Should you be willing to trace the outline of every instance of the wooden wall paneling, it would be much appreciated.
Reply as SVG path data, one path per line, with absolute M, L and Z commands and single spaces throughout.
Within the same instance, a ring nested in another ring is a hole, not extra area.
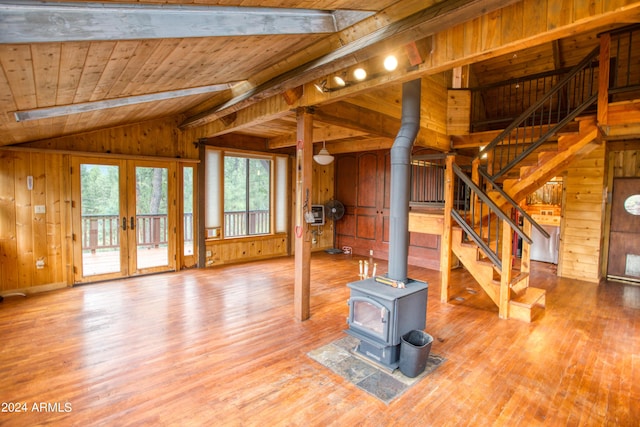
M 471 93 L 470 90 L 458 89 L 456 90 L 448 90 L 447 107 L 447 128 L 446 133 L 449 135 L 468 135 L 470 131 L 471 97 Z
M 546 30 L 547 3 L 546 1 L 532 0 L 523 0 L 522 3 L 523 7 L 522 12 L 526 20 L 526 25 L 523 25 L 523 37 L 531 37 Z
M 17 226 L 16 215 L 15 192 L 15 153 L 11 151 L 0 151 L 0 161 L 2 165 L 0 169 L 0 291 L 5 291 L 15 289 L 19 286 L 16 230 Z
M 501 40 L 500 36 L 501 20 L 502 18 L 500 9 L 482 16 L 481 19 L 482 24 L 481 38 L 481 42 L 482 50 L 486 51 L 500 46 Z
M 448 42 L 447 45 L 447 59 L 451 61 L 464 56 L 464 24 L 460 24 L 446 30 Z
M 447 110 L 448 88 L 450 83 L 447 79 L 447 73 L 440 73 L 436 75 L 422 78 L 421 83 L 421 108 L 420 127 L 432 130 L 443 135 L 447 135 Z
M 573 15 L 575 20 L 579 20 L 602 13 L 602 0 L 573 0 L 574 6 Z
M 556 28 L 564 26 L 572 22 L 573 18 L 573 7 L 571 7 L 572 0 L 547 0 L 547 29 L 552 30 Z
M 205 245 L 206 251 L 211 251 L 211 256 L 206 258 L 213 261 L 212 266 L 224 265 L 257 260 L 270 258 L 288 255 L 287 236 L 283 234 L 261 236 L 250 239 L 235 239 L 215 241 L 207 241 Z
M 102 153 L 106 155 L 111 154 L 119 154 L 137 156 L 152 156 L 189 159 L 198 159 L 199 157 L 196 141 L 191 133 L 183 133 L 177 130 L 177 124 L 180 118 L 164 118 L 139 123 L 98 130 L 82 134 L 38 141 L 24 144 L 25 147 L 85 152 Z M 71 117 L 84 115 L 72 115 Z
M 30 287 L 33 282 L 34 261 L 33 252 L 33 224 L 31 200 L 31 193 L 27 187 L 27 176 L 30 175 L 30 153 L 26 152 L 15 152 L 15 193 L 16 215 L 16 235 L 17 249 L 18 271 L 18 288 L 25 288 Z
M 313 172 L 312 203 L 322 205 L 334 198 L 334 180 L 335 160 L 331 164 L 322 166 L 313 161 Z M 326 218 L 326 211 L 325 214 L 325 225 L 311 228 L 316 231 L 316 243 L 312 245 L 312 250 L 323 250 L 334 246 L 333 239 L 333 232 L 334 222 Z
M 519 2 L 512 5 L 507 6 L 501 9 L 502 14 L 501 25 L 501 42 L 504 44 L 516 41 L 522 38 L 524 32 L 523 28 L 525 27 L 524 22 L 524 17 L 523 13 L 524 9 L 523 2 Z
M 564 188 L 562 221 L 561 226 L 561 238 L 559 250 L 558 276 L 594 282 L 599 282 L 601 275 L 600 266 L 601 251 L 603 236 L 604 210 L 603 194 L 605 183 L 605 147 L 601 146 L 587 156 L 572 163 L 564 176 L 563 184 Z M 600 200 L 596 201 L 592 198 L 579 201 L 570 200 L 571 195 L 579 192 L 589 194 L 600 194 Z
M 49 264 L 48 253 L 48 241 L 49 237 L 47 232 L 46 213 L 47 201 L 46 187 L 45 164 L 45 154 L 32 152 L 30 156 L 30 168 L 29 173 L 33 178 L 33 190 L 30 191 L 31 198 L 32 230 L 33 265 L 31 267 L 33 270 L 33 282 L 29 285 L 34 286 L 51 283 L 50 275 L 51 271 Z M 39 210 L 45 209 L 44 214 Z
M 468 21 L 463 24 L 464 25 L 463 29 L 465 36 L 463 40 L 464 46 L 463 50 L 465 58 L 466 57 L 476 52 L 478 52 L 481 48 L 481 38 L 480 38 L 482 22 L 480 17 Z

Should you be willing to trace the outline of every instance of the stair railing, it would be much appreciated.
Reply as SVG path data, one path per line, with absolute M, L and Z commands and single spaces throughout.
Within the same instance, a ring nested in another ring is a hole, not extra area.
M 506 222 L 514 232 L 530 245 L 532 240 L 509 216 L 503 212 L 479 186 L 457 165 L 453 163 L 453 172 L 456 179 L 454 190 L 456 200 L 464 200 L 464 203 L 458 203 L 451 211 L 451 216 L 463 230 L 468 238 L 475 242 L 496 267 L 501 270 L 503 261 L 500 257 L 501 251 L 501 241 L 506 237 L 502 235 L 502 223 Z M 510 245 L 512 236 L 508 236 Z
M 539 224 L 514 200 L 499 186 L 495 184 L 484 170 L 479 168 L 478 172 L 481 176 L 483 178 L 483 182 L 492 187 L 494 191 L 498 192 L 513 208 L 517 210 L 520 215 L 525 219 L 530 222 L 532 226 L 536 228 L 547 240 L 550 236 L 546 230 Z
M 542 98 L 527 109 L 484 148 L 479 153 L 477 157 L 483 162 L 490 180 L 494 182 L 510 170 L 563 127 L 574 119 L 597 100 L 597 76 L 599 45 L 577 65 L 560 81 L 547 92 Z

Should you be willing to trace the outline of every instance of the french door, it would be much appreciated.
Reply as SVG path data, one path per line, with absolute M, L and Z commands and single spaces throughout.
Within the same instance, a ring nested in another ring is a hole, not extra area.
M 74 251 L 74 282 L 79 283 L 110 279 L 156 272 L 175 270 L 176 239 L 175 172 L 175 162 L 166 162 L 116 159 L 110 160 L 77 157 L 73 159 L 72 176 L 72 212 Z

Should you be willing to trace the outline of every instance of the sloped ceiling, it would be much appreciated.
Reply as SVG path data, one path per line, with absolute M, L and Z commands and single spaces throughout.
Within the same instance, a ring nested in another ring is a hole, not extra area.
M 179 116 L 185 128 L 204 125 L 278 93 L 290 92 L 294 100 L 302 96 L 297 89 L 324 74 L 388 51 L 392 41 L 419 40 L 429 35 L 434 22 L 446 28 L 475 16 L 520 2 L 513 0 L 379 0 L 375 1 L 337 0 L 304 1 L 298 0 L 253 1 L 247 0 L 205 1 L 139 2 L 21 2 L 0 0 L 0 145 L 15 145 L 164 117 Z M 471 69 L 480 84 L 519 73 L 530 73 L 572 62 L 579 52 L 596 44 L 598 39 L 590 24 L 589 30 L 553 43 L 549 42 L 477 61 Z M 393 116 L 398 116 L 397 97 L 401 77 L 396 81 L 380 79 L 343 99 L 331 99 L 380 109 Z M 241 129 L 226 128 L 221 134 L 235 132 L 266 138 L 278 138 L 295 132 L 294 107 L 289 114 L 279 114 Z M 362 138 L 362 132 L 342 130 L 322 132 L 343 137 Z M 211 21 L 211 35 L 207 34 L 206 15 L 214 16 L 227 13 L 223 22 Z M 60 115 L 47 118 L 34 118 L 50 110 Z M 630 8 L 629 19 L 636 19 L 636 8 Z M 203 136 L 212 137 L 217 135 L 204 130 Z M 297 19 L 290 9 L 299 9 Z M 251 20 L 259 12 L 262 20 Z M 335 24 L 330 30 L 325 26 L 331 21 Z M 15 112 L 24 113 L 17 122 Z M 157 13 L 163 20 L 153 21 Z

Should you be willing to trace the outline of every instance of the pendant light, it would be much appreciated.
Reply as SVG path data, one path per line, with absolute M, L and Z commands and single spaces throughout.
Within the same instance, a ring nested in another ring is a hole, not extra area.
M 323 148 L 320 150 L 318 154 L 313 156 L 313 159 L 319 164 L 323 165 L 327 165 L 331 163 L 334 159 L 334 155 L 333 157 L 328 151 L 325 146 L 325 141 L 323 141 Z

